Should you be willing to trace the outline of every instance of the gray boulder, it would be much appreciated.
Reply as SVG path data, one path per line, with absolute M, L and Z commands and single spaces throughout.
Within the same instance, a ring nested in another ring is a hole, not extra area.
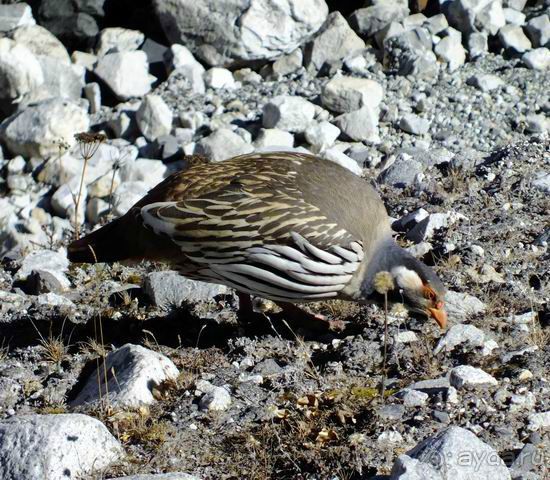
M 199 2 L 192 0 L 177 0 L 169 2 L 162 0 L 154 0 L 153 4 L 165 32 L 170 42 L 184 44 L 203 60 L 211 66 L 229 66 L 250 64 L 259 60 L 269 60 L 294 50 L 322 26 L 328 14 L 328 8 L 324 0 L 259 0 L 252 2 L 248 0 L 204 0 Z
M 342 15 L 338 11 L 330 13 L 325 23 L 314 39 L 305 46 L 304 51 L 304 65 L 310 72 L 325 74 L 334 72 L 341 67 L 343 59 L 351 55 L 358 50 L 365 48 L 365 43 L 350 27 Z
M 28 157 L 48 157 L 59 152 L 59 141 L 63 141 L 69 144 L 75 144 L 74 135 L 79 132 L 88 131 L 90 122 L 86 109 L 80 104 L 66 99 L 52 98 L 30 106 L 4 120 L 0 125 L 0 137 L 13 154 Z
M 65 478 L 81 478 L 104 469 L 112 463 L 120 460 L 125 456 L 122 447 L 101 422 L 94 418 L 80 414 L 61 414 L 43 415 L 34 414 L 13 417 L 7 420 L 0 421 L 0 477 L 4 480 L 57 480 Z
M 392 470 L 390 480 L 488 480 L 510 480 L 511 478 L 509 470 L 493 448 L 479 439 L 475 434 L 463 428 L 452 426 L 425 440 L 405 455 L 401 455 L 396 462 Z

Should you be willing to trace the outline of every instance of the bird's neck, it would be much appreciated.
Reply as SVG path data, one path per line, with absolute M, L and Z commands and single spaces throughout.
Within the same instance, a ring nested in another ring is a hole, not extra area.
M 374 292 L 374 280 L 377 273 L 384 271 L 391 272 L 393 268 L 402 265 L 404 259 L 411 256 L 404 249 L 397 245 L 393 238 L 389 237 L 381 240 L 375 247 L 371 253 L 361 286 L 361 296 L 368 299 Z

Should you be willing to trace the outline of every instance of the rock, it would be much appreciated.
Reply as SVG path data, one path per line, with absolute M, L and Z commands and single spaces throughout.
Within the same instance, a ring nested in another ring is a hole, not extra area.
M 169 72 L 175 72 L 187 80 L 193 93 L 202 94 L 205 92 L 205 86 L 204 77 L 205 69 L 194 57 L 192 53 L 183 45 L 174 44 L 165 52 L 164 61 Z
M 35 25 L 35 21 L 32 12 L 31 7 L 25 3 L 16 3 L 14 4 L 8 4 L 0 5 L 0 32 L 7 32 L 22 27 Z
M 23 262 L 14 277 L 15 281 L 24 281 L 28 279 L 32 273 L 38 271 L 50 274 L 59 279 L 63 284 L 67 284 L 68 281 L 64 274 L 68 270 L 69 262 L 65 254 L 50 250 L 35 250 L 24 257 Z
M 335 72 L 341 67 L 343 59 L 357 51 L 365 48 L 365 43 L 350 27 L 339 11 L 330 13 L 325 23 L 311 42 L 307 43 L 304 49 L 304 65 L 311 72 L 315 74 L 322 74 Z
M 417 390 L 406 389 L 401 392 L 398 398 L 401 398 L 405 407 L 411 408 L 424 406 L 427 402 L 429 398 L 429 394 Z
M 315 115 L 315 107 L 313 104 L 302 97 L 286 95 L 282 95 L 272 98 L 263 108 L 263 112 L 262 123 L 264 128 L 277 128 L 286 131 L 300 133 L 307 129 L 307 128 L 312 121 Z
M 527 23 L 525 28 L 526 32 L 532 43 L 534 47 L 549 47 L 550 37 L 550 17 L 547 13 L 539 16 L 531 18 Z
M 362 173 L 362 169 L 357 163 L 357 162 L 339 150 L 335 148 L 325 149 L 321 154 L 321 157 L 325 159 L 333 162 L 349 170 L 353 173 L 360 176 Z
M 357 110 L 342 114 L 335 119 L 335 123 L 345 136 L 352 140 L 359 141 L 363 141 L 371 143 L 379 143 L 380 141 L 378 126 L 379 115 L 378 108 L 373 108 L 366 105 Z
M 474 59 L 484 54 L 488 53 L 488 37 L 486 33 L 482 32 L 472 32 L 468 37 L 467 42 L 467 46 L 470 58 Z
M 67 65 L 71 65 L 71 59 L 66 49 L 60 41 L 51 33 L 46 29 L 38 25 L 29 25 L 18 28 L 8 34 L 18 45 L 23 45 L 29 49 L 34 55 L 38 57 L 42 56 L 54 58 L 58 61 Z
M 504 4 L 505 7 L 512 8 L 518 11 L 522 11 L 525 7 L 527 3 L 527 0 L 504 0 L 503 4 Z
M 513 25 L 506 25 L 499 30 L 498 35 L 500 41 L 503 47 L 507 49 L 511 49 L 519 53 L 525 52 L 527 50 L 531 49 L 532 46 L 530 41 L 523 31 L 521 27 Z
M 436 35 L 443 31 L 449 27 L 448 22 L 444 14 L 441 13 L 436 15 L 432 16 L 421 23 L 420 25 L 425 27 L 432 35 Z
M 205 380 L 200 380 L 196 382 L 196 390 L 200 393 L 204 394 L 199 402 L 199 407 L 203 410 L 216 411 L 218 412 L 227 410 L 230 406 L 232 402 L 231 396 L 226 388 L 212 385 L 211 383 Z
M 441 431 L 434 436 L 426 439 L 405 455 L 399 456 L 391 472 L 390 480 L 485 480 L 489 478 L 493 480 L 510 480 L 511 476 L 505 464 L 493 448 L 479 439 L 472 432 L 460 427 L 452 426 Z
M 0 137 L 11 152 L 16 155 L 21 155 L 25 157 L 41 157 L 46 158 L 59 152 L 59 141 L 63 141 L 71 145 L 75 142 L 74 135 L 79 132 L 88 131 L 90 123 L 87 112 L 81 105 L 66 99 L 53 98 L 30 106 L 4 120 L 0 125 Z
M 398 154 L 393 163 L 389 165 L 380 173 L 379 178 L 380 181 L 386 184 L 401 188 L 414 184 L 422 173 L 424 169 L 424 165 L 407 153 L 401 152 L 403 153 Z M 423 241 L 423 237 L 418 236 L 419 241 Z
M 390 480 L 443 480 L 442 476 L 439 473 L 430 463 L 425 463 L 412 458 L 404 454 L 398 457 L 392 469 Z
M 90 53 L 82 52 L 78 51 L 74 51 L 71 55 L 71 60 L 73 64 L 78 65 L 84 67 L 88 71 L 93 71 L 97 63 L 98 57 Z
M 60 186 L 55 192 L 51 198 L 51 204 L 55 213 L 61 217 L 69 219 L 73 223 L 76 221 L 79 225 L 83 224 L 85 220 L 85 210 L 88 193 L 86 186 L 84 185 L 80 188 L 81 181 L 76 176 L 68 182 Z M 78 211 L 75 219 L 76 203 L 80 193 L 80 198 L 78 204 Z
M 75 309 L 76 307 L 74 303 L 66 297 L 59 295 L 55 293 L 50 292 L 48 293 L 41 294 L 36 297 L 36 304 L 40 306 L 46 306 L 51 308 L 62 307 L 66 309 Z
M 481 73 L 474 75 L 467 80 L 467 84 L 475 87 L 484 92 L 492 91 L 504 85 L 504 81 L 500 78 L 494 75 Z
M 259 0 L 251 3 L 246 0 L 207 0 L 200 2 L 185 0 L 170 2 L 155 0 L 153 3 L 163 29 L 170 43 L 181 43 L 187 46 L 204 61 L 212 66 L 231 66 L 251 64 L 259 60 L 268 60 L 293 51 L 321 27 L 328 14 L 328 8 L 324 0 Z
M 56 57 L 41 56 L 37 56 L 43 72 L 44 78 L 44 82 L 29 94 L 25 99 L 25 103 L 28 104 L 51 98 L 66 98 L 76 102 L 80 99 L 84 82 L 85 69 L 81 67 L 61 62 Z
M 99 59 L 95 68 L 94 72 L 111 90 L 120 100 L 126 100 L 133 97 L 140 97 L 148 93 L 151 89 L 151 84 L 154 78 L 149 75 L 147 57 L 143 51 L 131 51 L 127 52 L 123 52 L 107 54 Z
M 451 72 L 455 70 L 465 63 L 466 57 L 466 51 L 462 45 L 461 36 L 448 36 L 444 38 L 435 46 L 434 51 L 438 57 L 448 63 L 448 70 Z
M 26 46 L 19 44 L 8 38 L 0 38 L 0 99 L 5 99 L 11 101 L 20 101 L 24 95 L 28 94 L 44 83 L 44 75 L 40 63 L 36 57 Z
M 214 67 L 206 71 L 204 75 L 204 80 L 207 87 L 215 89 L 219 89 L 223 88 L 228 89 L 233 89 L 238 87 L 231 71 L 224 68 Z
M 481 301 L 475 297 L 465 293 L 461 293 L 452 291 L 447 291 L 445 298 L 445 308 L 450 318 L 454 318 L 461 319 L 469 317 L 485 311 L 486 305 Z
M 290 133 L 283 130 L 275 129 L 266 129 L 262 128 L 259 133 L 254 143 L 254 148 L 262 148 L 270 146 L 293 147 L 294 145 L 294 136 Z
M 370 37 L 381 30 L 393 21 L 397 22 L 403 19 L 409 15 L 409 9 L 407 5 L 395 0 L 391 0 L 382 2 L 356 10 L 350 15 L 349 20 L 351 27 L 363 37 Z
M 409 114 L 405 114 L 401 119 L 399 123 L 399 127 L 404 131 L 416 135 L 424 135 L 429 131 L 430 123 L 427 119 L 422 118 L 417 115 L 411 113 Z
M 164 309 L 177 307 L 186 302 L 190 304 L 197 303 L 210 302 L 216 296 L 227 294 L 230 291 L 223 285 L 214 284 L 191 280 L 181 276 L 177 272 L 169 271 L 163 271 L 149 273 L 146 278 L 144 284 L 144 290 L 153 304 Z
M 504 8 L 504 13 L 505 19 L 507 24 L 510 24 L 518 26 L 522 26 L 525 24 L 526 16 L 522 13 L 514 9 L 510 8 Z
M 101 475 L 100 471 L 124 457 L 124 452 L 121 446 L 102 423 L 91 417 L 80 414 L 60 414 L 42 415 L 35 414 L 31 415 L 18 415 L 0 422 L 0 478 L 7 480 L 54 480 L 71 477 L 76 478 L 87 476 L 95 472 Z
M 152 188 L 162 181 L 168 175 L 168 167 L 160 161 L 152 159 L 138 159 L 133 162 L 127 161 L 119 170 L 121 182 L 142 182 L 146 184 L 148 188 Z
M 550 430 L 550 411 L 546 411 L 548 412 L 534 413 L 529 415 L 527 428 L 531 431 L 538 431 L 545 432 Z
M 460 365 L 450 370 L 450 381 L 451 385 L 458 389 L 483 387 L 492 386 L 497 386 L 498 382 L 494 377 L 480 369 L 467 365 Z
M 341 76 L 336 76 L 327 83 L 322 89 L 321 98 L 323 106 L 335 112 L 342 113 L 351 112 L 359 109 L 365 105 L 373 109 L 378 107 L 383 97 L 383 89 L 381 85 L 375 81 L 361 78 Z
M 136 202 L 146 195 L 150 188 L 150 187 L 146 182 L 140 181 L 129 181 L 122 183 L 118 186 L 113 194 L 113 213 L 116 217 L 124 215 Z
M 532 184 L 536 189 L 544 193 L 550 193 L 550 173 L 544 172 L 538 172 L 533 179 Z
M 39 2 L 37 6 L 38 13 L 37 18 L 38 22 L 52 33 L 65 44 L 81 50 L 86 50 L 94 46 L 96 42 L 96 37 L 99 32 L 98 21 L 102 20 L 105 14 L 103 6 L 105 0 L 76 0 L 69 2 L 62 0 L 49 0 Z
M 72 407 L 104 401 L 108 404 L 121 408 L 134 408 L 155 403 L 154 390 L 167 380 L 175 380 L 180 372 L 168 357 L 138 345 L 126 344 L 121 347 L 108 353 L 104 362 L 95 371 L 91 373 L 76 397 L 71 403 Z M 104 377 L 107 371 L 107 378 Z
M 107 215 L 110 209 L 110 205 L 104 200 L 100 198 L 95 197 L 90 199 L 87 203 L 86 210 L 86 217 L 88 221 L 93 225 L 97 224 L 103 216 Z
M 481 1 L 473 0 L 451 0 L 445 5 L 446 9 L 445 13 L 450 24 L 463 33 L 468 34 L 477 31 L 481 31 L 486 32 L 491 35 L 496 35 L 499 29 L 505 25 L 505 19 L 501 0 L 485 0 Z
M 272 71 L 274 75 L 279 77 L 283 76 L 288 75 L 295 72 L 301 68 L 303 63 L 303 53 L 301 48 L 297 48 L 297 49 L 290 53 L 282 56 L 275 61 L 272 65 Z
M 386 40 L 385 46 L 385 62 L 389 71 L 405 76 L 410 75 L 418 79 L 424 79 L 432 81 L 439 73 L 439 66 L 436 55 L 432 52 L 432 40 L 428 30 L 417 27 L 412 30 L 401 33 Z
M 307 142 L 317 151 L 327 148 L 333 145 L 340 134 L 340 129 L 336 126 L 327 121 L 324 121 L 312 124 L 305 130 L 304 135 Z
M 550 50 L 547 48 L 538 48 L 529 51 L 523 54 L 522 59 L 523 63 L 530 69 L 544 71 L 550 69 Z
M 96 51 L 97 56 L 101 57 L 108 54 L 135 51 L 143 44 L 145 37 L 140 31 L 117 27 L 104 28 L 100 33 Z
M 450 352 L 456 348 L 457 346 L 465 344 L 470 348 L 478 348 L 483 347 L 484 351 L 483 352 L 484 355 L 490 353 L 493 349 L 493 343 L 489 344 L 483 331 L 472 325 L 460 324 L 452 326 L 439 341 L 433 352 L 435 356 L 442 351 L 446 352 Z
M 253 152 L 253 147 L 243 140 L 243 138 L 229 129 L 219 129 L 201 140 L 198 145 L 199 149 L 199 153 L 205 155 L 213 161 L 220 161 L 239 155 Z
M 377 437 L 376 442 L 378 445 L 385 446 L 392 446 L 403 442 L 403 437 L 399 432 L 395 431 L 384 431 Z
M 99 84 L 95 82 L 91 82 L 84 86 L 84 97 L 88 100 L 90 107 L 90 114 L 98 113 L 101 108 L 101 92 Z
M 144 97 L 139 108 L 136 113 L 136 117 L 137 124 L 142 134 L 150 141 L 154 141 L 159 137 L 165 135 L 169 135 L 171 131 L 173 114 L 171 110 L 164 101 L 161 96 L 153 94 L 149 94 Z

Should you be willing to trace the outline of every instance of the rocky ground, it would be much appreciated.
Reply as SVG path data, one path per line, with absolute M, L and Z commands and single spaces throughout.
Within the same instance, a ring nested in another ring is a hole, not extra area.
M 518 0 L 416 2 L 390 1 L 351 2 L 344 12 L 325 0 L 251 2 L 136 2 L 130 16 L 106 2 L 72 2 L 69 17 L 57 1 L 0 4 L 0 301 L 0 478 L 10 480 L 75 478 L 104 479 L 495 479 L 539 480 L 550 478 L 550 283 L 550 119 L 550 7 L 547 2 Z M 398 241 L 435 268 L 449 289 L 446 302 L 450 323 L 446 331 L 395 306 L 388 313 L 387 373 L 384 396 L 379 388 L 384 376 L 384 308 L 337 302 L 310 304 L 306 308 L 346 322 L 344 331 L 311 330 L 292 324 L 269 302 L 257 300 L 255 319 L 237 322 L 238 297 L 226 287 L 187 281 L 161 265 L 70 265 L 65 255 L 68 241 L 126 212 L 150 187 L 203 155 L 214 161 L 261 149 L 307 150 L 345 167 L 375 184 L 389 211 Z

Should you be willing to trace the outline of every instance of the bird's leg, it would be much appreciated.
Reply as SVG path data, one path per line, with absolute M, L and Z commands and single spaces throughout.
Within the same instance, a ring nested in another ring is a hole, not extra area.
M 290 303 L 280 302 L 275 302 L 282 310 L 287 319 L 296 324 L 304 328 L 315 330 L 324 329 L 324 330 L 343 331 L 346 323 L 341 320 L 331 320 L 321 314 L 316 314 L 310 313 Z
M 237 318 L 240 323 L 244 324 L 252 322 L 258 315 L 254 310 L 251 296 L 248 294 L 240 292 L 237 292 L 237 296 L 239 300 L 239 306 L 237 314 Z

